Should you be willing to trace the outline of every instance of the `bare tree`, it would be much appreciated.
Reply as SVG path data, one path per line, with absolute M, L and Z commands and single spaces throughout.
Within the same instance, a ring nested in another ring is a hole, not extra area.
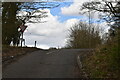
M 52 8 L 59 6 L 59 4 L 56 4 L 44 2 L 2 2 L 2 44 L 6 45 L 10 45 L 11 41 L 13 41 L 14 45 L 18 44 L 19 43 L 20 35 L 21 35 L 18 30 L 18 25 L 19 27 L 22 23 L 23 25 L 29 22 L 34 23 L 38 22 L 36 23 L 42 22 L 39 20 L 43 17 L 47 17 L 46 13 L 43 9 L 42 11 L 39 9 Z M 26 13 L 24 14 L 20 15 L 16 15 L 20 12 L 23 11 Z
M 56 4 L 49 2 L 26 2 L 21 5 L 20 6 L 21 8 L 19 12 L 18 10 L 18 14 L 20 13 L 22 15 L 18 15 L 17 14 L 17 19 L 19 19 L 23 24 L 28 23 L 42 23 L 41 18 L 43 18 L 49 16 L 45 13 L 47 13 L 44 9 L 54 8 L 59 6 L 61 4 L 57 4 L 56 2 Z M 46 22 L 45 20 L 44 22 Z
M 81 9 L 86 11 L 99 12 L 101 13 L 99 16 L 101 20 L 105 20 L 108 24 L 108 26 L 110 26 L 109 32 L 108 35 L 110 35 L 106 37 L 109 38 L 106 40 L 116 41 L 114 42 L 120 44 L 119 41 L 120 43 L 120 36 L 119 38 L 120 30 L 120 1 L 118 0 L 109 0 L 111 1 L 106 0 L 102 0 L 100 1 L 95 1 L 87 2 L 83 4 Z
M 107 21 L 108 24 L 109 22 L 109 26 L 110 25 L 112 30 L 120 26 L 119 23 L 120 25 L 120 1 L 118 0 L 112 0 L 110 1 L 106 0 L 102 0 L 100 1 L 95 1 L 87 2 L 83 4 L 81 9 L 84 10 L 86 11 L 84 12 L 89 11 L 98 12 L 102 13 L 99 15 L 100 19 Z M 112 27 L 113 23 L 115 23 L 114 26 L 115 27 Z

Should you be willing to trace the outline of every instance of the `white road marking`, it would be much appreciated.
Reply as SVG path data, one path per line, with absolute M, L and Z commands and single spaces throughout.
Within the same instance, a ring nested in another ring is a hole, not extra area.
M 82 64 L 80 60 L 80 56 L 77 56 L 77 61 L 80 67 L 82 68 Z
M 45 54 L 50 54 L 56 51 L 52 51 Z

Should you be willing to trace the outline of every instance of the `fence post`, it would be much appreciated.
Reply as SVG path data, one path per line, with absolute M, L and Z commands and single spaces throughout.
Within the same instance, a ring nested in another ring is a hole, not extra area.
M 36 46 L 37 40 L 36 42 L 35 40 L 35 48 Z
M 22 33 L 21 36 L 22 36 L 21 41 L 21 46 L 22 48 L 23 36 L 23 32 L 20 33 Z

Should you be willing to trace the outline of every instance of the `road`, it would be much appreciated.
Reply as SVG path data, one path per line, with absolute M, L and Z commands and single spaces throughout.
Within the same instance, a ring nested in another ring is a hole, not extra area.
M 77 57 L 77 53 L 79 53 L 83 50 L 79 49 L 63 49 L 59 50 L 49 51 L 44 51 L 42 50 L 36 51 L 24 56 L 15 62 L 9 65 L 5 68 L 3 70 L 3 78 L 78 78 L 80 77 L 79 70 L 76 58 Z

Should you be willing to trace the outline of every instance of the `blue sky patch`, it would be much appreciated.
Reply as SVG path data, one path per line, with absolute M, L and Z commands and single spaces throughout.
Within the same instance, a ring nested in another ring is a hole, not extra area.
M 83 17 L 84 16 L 78 16 L 72 15 L 74 16 L 68 15 L 63 15 L 61 12 L 61 8 L 64 7 L 68 7 L 72 4 L 74 3 L 72 2 L 61 2 L 59 7 L 54 8 L 50 9 L 51 14 L 54 16 L 59 16 L 59 21 L 61 22 L 68 21 L 66 20 L 74 18 L 79 19 Z

